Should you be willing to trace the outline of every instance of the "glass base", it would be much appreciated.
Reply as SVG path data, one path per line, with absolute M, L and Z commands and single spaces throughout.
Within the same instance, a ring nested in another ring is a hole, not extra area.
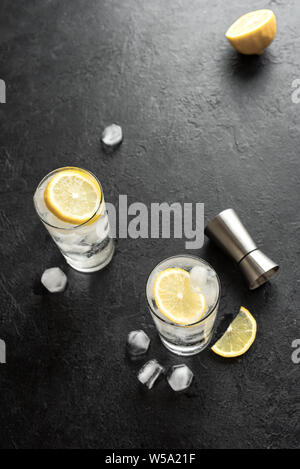
M 66 262 L 74 269 L 80 272 L 85 273 L 92 273 L 101 270 L 109 264 L 112 259 L 113 256 L 115 251 L 115 246 L 114 243 L 110 254 L 106 259 L 105 261 L 98 265 L 91 267 L 85 268 L 73 262 L 72 259 L 68 258 L 65 255 Z
M 210 340 L 206 342 L 202 342 L 201 344 L 187 346 L 177 345 L 169 342 L 160 336 L 160 338 L 163 344 L 168 350 L 177 355 L 184 356 L 190 356 L 195 355 L 199 353 L 205 349 L 209 344 Z

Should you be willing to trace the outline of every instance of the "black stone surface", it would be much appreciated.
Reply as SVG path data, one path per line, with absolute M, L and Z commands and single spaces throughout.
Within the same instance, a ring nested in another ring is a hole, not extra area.
M 1 261 L 0 288 L 0 336 L 7 343 L 7 363 L 0 365 L 0 446 L 4 448 L 263 448 L 299 447 L 300 431 L 299 366 L 291 362 L 292 340 L 299 338 L 299 226 L 299 138 L 300 104 L 292 103 L 292 81 L 300 77 L 299 34 L 300 3 L 296 0 L 279 1 L 215 0 L 152 0 L 141 2 L 130 0 L 34 0 L 2 1 L 0 7 L 0 76 L 7 84 L 7 104 L 0 104 L 1 133 L 0 160 L 1 205 L 0 216 Z M 149 272 L 160 259 L 184 251 L 185 240 L 120 239 L 113 262 L 104 271 L 88 276 L 69 269 L 33 210 L 32 196 L 37 183 L 48 171 L 63 165 L 78 165 L 92 170 L 102 182 L 107 200 L 117 205 L 119 194 L 128 194 L 128 202 L 204 202 L 206 221 L 224 208 L 234 207 L 259 245 L 282 267 L 272 282 L 250 293 L 234 264 L 208 242 L 197 254 L 210 262 L 218 271 L 222 285 L 222 296 L 215 338 L 221 333 L 243 303 L 256 316 L 259 335 L 247 355 L 231 361 L 218 358 L 209 350 L 185 361 L 168 353 L 160 343 L 146 307 L 144 288 Z M 130 362 L 125 353 L 126 334 L 131 330 L 143 328 L 153 341 L 147 358 L 156 358 L 164 365 L 186 362 L 195 373 L 195 383 L 184 395 L 175 395 L 163 381 L 149 394 L 140 390 L 135 376 L 142 363 Z M 278 36 L 261 58 L 238 56 L 223 36 L 228 26 L 243 12 L 262 7 L 272 7 L 278 18 Z M 64 294 L 51 295 L 41 287 L 40 278 L 44 268 L 59 266 L 68 274 L 68 287 Z M 98 140 L 104 127 L 114 121 L 123 125 L 124 141 L 114 154 L 104 153 Z

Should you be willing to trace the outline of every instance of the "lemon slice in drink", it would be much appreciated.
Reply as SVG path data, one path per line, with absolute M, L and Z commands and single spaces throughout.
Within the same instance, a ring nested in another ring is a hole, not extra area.
M 61 220 L 70 223 L 78 225 L 88 221 L 96 212 L 99 206 L 101 198 L 101 192 L 99 184 L 93 176 L 85 171 L 78 168 L 70 168 L 62 170 L 55 174 L 49 182 L 44 193 L 44 198 L 46 205 L 51 212 Z
M 241 306 L 239 313 L 230 325 L 224 334 L 216 343 L 212 348 L 212 351 L 223 357 L 236 357 L 244 354 L 251 346 L 256 338 L 257 326 L 256 321 L 249 311 L 245 308 Z
M 276 34 L 276 18 L 274 12 L 268 9 L 263 9 L 250 12 L 242 16 L 235 21 L 226 32 L 226 37 L 235 49 L 240 53 L 248 55 L 256 54 L 260 55 L 264 50 L 273 40 Z
M 192 289 L 190 283 L 190 275 L 186 270 L 179 268 L 169 268 L 162 271 L 156 277 L 153 288 L 153 295 L 157 306 L 161 314 L 174 323 L 184 325 L 190 325 L 200 320 L 205 313 L 207 307 L 204 295 L 200 293 L 195 293 Z

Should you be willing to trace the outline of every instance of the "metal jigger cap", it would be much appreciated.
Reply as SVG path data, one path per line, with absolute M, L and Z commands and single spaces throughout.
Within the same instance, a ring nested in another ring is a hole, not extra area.
M 227 253 L 231 257 L 238 263 L 246 279 L 250 289 L 254 289 L 260 286 L 269 280 L 280 267 L 259 250 L 237 215 L 233 209 L 227 209 L 218 214 L 214 219 L 209 222 L 205 229 L 205 234 Z

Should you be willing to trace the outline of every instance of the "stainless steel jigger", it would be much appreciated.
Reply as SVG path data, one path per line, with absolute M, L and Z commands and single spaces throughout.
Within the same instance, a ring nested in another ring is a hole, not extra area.
M 237 262 L 244 275 L 251 290 L 260 286 L 269 280 L 276 272 L 280 267 L 259 250 L 238 217 L 233 209 L 226 209 L 220 213 L 212 220 L 208 224 L 205 229 L 205 233 L 210 239 L 214 241 L 230 256 Z

